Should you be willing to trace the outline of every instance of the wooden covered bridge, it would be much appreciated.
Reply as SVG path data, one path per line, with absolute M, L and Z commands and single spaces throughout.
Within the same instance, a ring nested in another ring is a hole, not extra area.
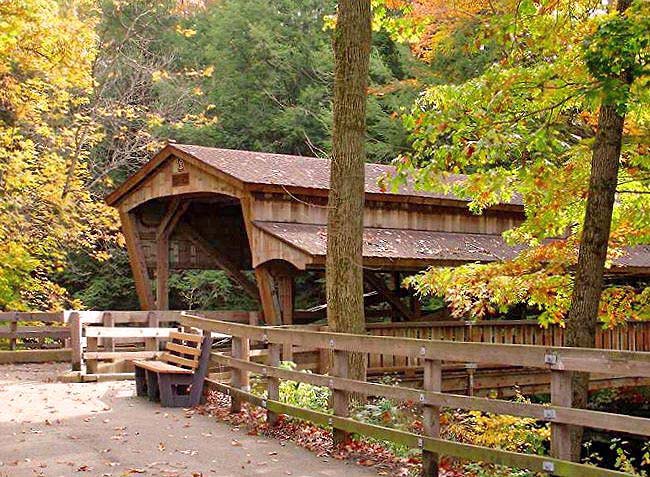
M 324 307 L 308 312 L 294 310 L 294 279 L 299 273 L 310 270 L 323 271 L 325 264 L 329 161 L 325 159 L 212 148 L 189 145 L 170 144 L 107 198 L 107 203 L 119 209 L 141 307 L 145 310 L 168 308 L 168 280 L 170 269 L 222 269 L 252 297 L 260 301 L 266 323 L 273 325 L 312 321 L 324 316 Z M 480 215 L 471 214 L 466 201 L 455 196 L 418 191 L 406 186 L 395 192 L 382 191 L 377 180 L 393 170 L 389 165 L 366 164 L 363 261 L 369 305 L 382 301 L 390 306 L 393 321 L 427 320 L 420 309 L 418 300 L 399 289 L 400 277 L 431 265 L 447 266 L 475 262 L 489 262 L 513 257 L 522 249 L 505 245 L 500 233 L 519 224 L 524 218 L 523 204 L 515 200 L 492 207 Z M 609 272 L 619 275 L 650 275 L 650 247 L 638 248 L 617 260 Z M 243 271 L 254 270 L 256 284 Z

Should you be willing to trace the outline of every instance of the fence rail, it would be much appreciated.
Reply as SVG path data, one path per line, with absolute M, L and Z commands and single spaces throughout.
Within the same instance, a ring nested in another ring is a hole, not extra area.
M 172 331 L 176 330 L 183 311 L 72 311 L 67 314 L 71 334 L 72 350 L 72 370 L 78 374 L 70 378 L 85 381 L 93 381 L 97 379 L 128 379 L 133 377 L 133 360 L 157 358 L 161 352 L 161 348 Z M 260 315 L 256 312 L 240 311 L 197 311 L 201 316 L 216 318 L 225 321 L 237 323 L 257 323 Z
M 567 461 L 569 445 L 567 426 L 576 425 L 650 436 L 650 419 L 571 408 L 571 390 L 570 371 L 598 372 L 629 376 L 650 377 L 650 353 L 640 352 L 527 345 L 460 342 L 409 338 L 357 335 L 285 328 L 269 328 L 216 321 L 188 314 L 180 319 L 183 325 L 232 336 L 232 353 L 212 353 L 211 362 L 216 365 L 230 367 L 232 376 L 230 384 L 208 379 L 210 386 L 233 396 L 233 409 L 238 409 L 243 400 L 266 408 L 271 422 L 276 420 L 278 414 L 287 414 L 322 425 L 332 425 L 336 436 L 352 432 L 422 448 L 426 475 L 434 475 L 439 455 L 447 455 L 469 460 L 489 462 L 562 476 L 621 476 L 626 474 Z M 439 417 L 441 407 L 458 408 L 527 417 L 551 423 L 551 457 L 516 453 L 442 440 L 439 436 Z M 549 370 L 551 374 L 551 406 L 442 393 L 442 361 L 502 364 Z M 347 397 L 350 392 L 420 402 L 424 410 L 424 436 L 354 421 L 347 415 Z M 349 352 L 386 354 L 422 360 L 424 370 L 424 389 L 396 387 L 348 379 L 347 356 Z M 329 387 L 333 393 L 333 415 L 289 406 L 279 401 L 279 379 L 286 379 Z M 278 367 L 281 349 L 293 346 L 313 347 L 333 353 L 334 359 L 331 375 L 304 373 Z M 250 362 L 250 342 L 268 343 L 269 365 Z M 267 379 L 267 398 L 262 398 L 247 391 L 251 372 Z
M 70 360 L 70 353 L 69 345 L 70 335 L 69 327 L 65 326 L 62 313 L 5 312 L 0 312 L 0 342 L 6 340 L 8 350 L 0 351 L 0 364 L 54 361 Z
M 404 322 L 367 324 L 367 333 L 376 336 L 387 336 L 424 339 L 505 344 L 522 344 L 561 347 L 565 345 L 564 327 L 553 325 L 543 329 L 536 320 L 488 320 L 476 322 L 449 321 L 427 322 Z M 631 321 L 611 329 L 599 329 L 596 336 L 596 348 L 630 351 L 650 351 L 650 321 Z M 368 367 L 372 369 L 401 368 L 416 367 L 420 365 L 411 358 L 386 354 L 370 354 L 368 358 Z

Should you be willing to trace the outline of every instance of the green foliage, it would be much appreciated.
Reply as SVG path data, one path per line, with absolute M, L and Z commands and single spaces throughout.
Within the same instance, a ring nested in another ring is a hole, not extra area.
M 91 69 L 96 57 L 95 26 L 98 18 L 92 4 L 84 1 L 73 2 L 37 0 L 19 0 L 0 3 L 0 132 L 0 263 L 0 308 L 49 310 L 74 305 L 66 291 L 51 280 L 51 275 L 66 266 L 68 251 L 82 251 L 100 260 L 107 259 L 102 246 L 117 241 L 117 216 L 88 189 L 90 150 L 101 138 L 101 132 L 89 111 L 93 86 Z
M 284 0 L 276 2 L 258 2 L 251 0 L 227 0 L 183 7 L 173 0 L 102 0 L 96 13 L 97 57 L 92 73 L 95 84 L 87 110 L 102 135 L 92 144 L 87 182 L 95 197 L 101 197 L 141 166 L 166 139 L 222 147 L 325 156 L 330 146 L 332 59 L 331 32 L 325 28 L 325 17 L 335 11 L 335 2 Z M 398 43 L 383 31 L 376 31 L 371 62 L 371 91 L 368 109 L 369 138 L 368 147 L 370 160 L 388 162 L 405 147 L 408 139 L 398 115 L 411 105 L 417 93 L 416 77 L 423 74 L 406 45 Z M 90 269 L 100 275 L 86 291 L 86 282 L 56 273 L 52 275 L 88 308 L 118 308 L 134 304 L 129 268 L 114 248 L 101 244 L 101 249 L 117 255 L 104 265 L 105 274 L 94 258 L 72 251 L 68 267 L 88 279 Z M 175 308 L 202 307 L 247 307 L 251 305 L 223 275 L 193 272 L 171 278 L 171 306 Z M 321 298 L 308 296 L 299 285 L 298 303 L 323 303 Z M 101 276 L 112 274 L 119 278 L 108 283 Z M 115 293 L 116 299 L 111 301 L 108 293 Z
M 19 310 L 24 308 L 19 291 L 23 285 L 30 280 L 30 273 L 34 270 L 38 263 L 34 258 L 21 247 L 12 243 L 10 243 L 0 248 L 0 263 L 4 264 L 0 270 L 0 309 Z
M 463 413 L 454 413 L 450 416 L 447 424 L 444 428 L 445 437 L 452 440 L 517 452 L 545 455 L 550 437 L 550 425 L 539 426 L 535 419 L 485 413 L 477 411 L 470 411 Z
M 483 463 L 468 463 L 463 466 L 463 471 L 465 476 L 470 477 L 536 477 L 540 475 L 530 471 L 519 469 L 515 469 L 503 466 L 491 465 Z
M 326 413 L 332 413 L 329 404 L 332 391 L 328 388 L 312 385 L 307 383 L 297 382 L 289 380 L 281 380 L 279 388 L 280 401 L 287 404 L 294 406 Z M 281 369 L 297 370 L 296 364 L 292 362 L 282 362 L 280 366 Z
M 629 442 L 619 438 L 612 438 L 609 442 L 609 449 L 615 456 L 613 464 L 614 468 L 629 475 L 637 477 L 647 477 L 648 473 L 639 467 L 650 465 L 650 442 L 646 442 L 642 447 L 640 460 L 632 457 L 629 447 Z M 585 444 L 588 454 L 587 458 L 584 459 L 585 463 L 596 465 L 602 464 L 602 457 L 596 452 L 590 452 L 593 443 L 588 442 Z
M 330 31 L 324 29 L 323 17 L 334 10 L 335 2 L 284 0 L 277 2 L 258 2 L 251 0 L 228 0 L 210 4 L 204 12 L 186 19 L 183 25 L 196 34 L 171 38 L 177 52 L 179 66 L 188 70 L 211 70 L 214 74 L 197 77 L 202 99 L 218 117 L 218 122 L 202 128 L 189 127 L 159 131 L 181 141 L 233 148 L 311 155 L 324 155 L 329 150 L 331 115 L 331 86 L 333 62 Z M 401 83 L 412 75 L 410 54 L 407 48 L 397 44 L 386 35 L 377 33 L 371 61 L 371 94 L 368 111 L 369 141 L 368 148 L 369 158 L 381 161 L 391 160 L 406 143 L 406 133 L 394 114 L 414 100 L 416 90 L 407 83 Z
M 454 25 L 476 25 L 471 45 L 479 50 L 487 45 L 495 61 L 476 77 L 434 85 L 424 92 L 404 121 L 411 134 L 412 150 L 395 162 L 398 170 L 393 187 L 412 179 L 421 188 L 454 193 L 469 200 L 471 210 L 478 213 L 498 203 L 514 200 L 524 203 L 526 219 L 522 225 L 503 234 L 507 241 L 533 248 L 508 263 L 433 269 L 409 281 L 423 295 L 444 296 L 455 316 L 478 319 L 524 305 L 540 311 L 541 324 L 561 322 L 568 308 L 573 286 L 571 272 L 576 262 L 584 213 L 598 108 L 604 102 L 614 102 L 628 111 L 619 178 L 621 188 L 614 210 L 608 265 L 630 245 L 650 243 L 649 200 L 650 150 L 646 147 L 650 122 L 647 61 L 650 38 L 647 2 L 636 1 L 625 14 L 607 13 L 595 2 L 540 2 L 525 1 L 500 4 L 500 10 L 478 12 L 468 23 L 458 19 Z M 634 287 L 613 286 L 604 292 L 600 314 L 605 326 L 613 326 L 627 320 L 649 317 L 650 305 L 644 283 Z M 623 88 L 620 75 L 625 70 L 631 74 L 632 84 Z M 467 173 L 466 179 L 453 173 Z
M 229 280 L 225 272 L 218 270 L 186 270 L 179 273 L 172 273 L 169 280 L 171 308 L 188 310 L 197 309 L 201 310 L 224 309 L 233 309 L 254 310 L 259 307 L 240 287 Z
M 613 13 L 600 19 L 595 32 L 587 37 L 584 42 L 584 54 L 586 66 L 595 79 L 601 80 L 615 77 L 627 72 L 634 78 L 640 77 L 648 73 L 647 68 L 650 61 L 650 19 L 646 2 L 637 2 L 623 15 Z
M 111 252 L 111 259 L 107 261 L 98 261 L 85 254 L 72 254 L 68 257 L 69 265 L 61 272 L 54 276 L 55 281 L 68 290 L 72 290 L 72 297 L 87 308 L 99 310 L 136 310 L 140 308 L 132 276 L 126 251 L 120 248 L 113 248 Z

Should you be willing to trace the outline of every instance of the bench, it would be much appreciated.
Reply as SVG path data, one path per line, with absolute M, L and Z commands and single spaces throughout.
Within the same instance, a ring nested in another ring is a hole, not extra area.
M 170 333 L 165 352 L 156 360 L 137 360 L 133 362 L 135 367 L 136 391 L 137 396 L 148 396 L 151 401 L 160 401 L 163 407 L 190 407 L 199 404 L 202 395 L 204 380 L 207 374 L 209 358 L 212 342 L 210 334 L 203 336 L 198 334 L 177 332 Z

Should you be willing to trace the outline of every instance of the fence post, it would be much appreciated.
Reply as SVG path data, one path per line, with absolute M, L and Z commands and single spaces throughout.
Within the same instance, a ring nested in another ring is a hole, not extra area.
M 335 416 L 345 417 L 349 417 L 349 393 L 345 391 L 337 389 L 333 389 L 332 394 L 332 407 Z M 332 375 L 338 377 L 347 378 L 349 373 L 348 352 L 336 350 L 333 353 L 333 364 Z M 349 433 L 343 430 L 332 427 L 334 446 L 342 445 L 349 441 Z
M 10 323 L 10 332 L 11 334 L 9 342 L 10 350 L 12 351 L 16 350 L 17 344 L 17 339 L 16 335 L 18 328 L 18 324 L 19 314 L 18 312 L 14 312 L 12 321 Z
M 267 396 L 268 400 L 279 401 L 279 379 L 274 377 L 267 377 Z M 280 366 L 280 356 L 282 345 L 270 343 L 268 347 L 269 357 L 269 366 L 276 367 Z M 276 424 L 279 417 L 277 413 L 271 411 L 267 411 L 267 422 L 272 425 Z
M 293 362 L 293 344 L 290 343 L 282 345 L 282 360 L 286 362 Z
M 97 374 L 98 370 L 98 363 L 97 359 L 87 359 L 86 364 L 87 374 Z M 86 350 L 92 352 L 97 352 L 98 348 L 99 338 L 95 337 L 88 337 L 87 340 Z
M 115 327 L 115 320 L 110 312 L 104 312 L 102 318 L 104 327 Z M 112 338 L 102 338 L 102 342 L 104 350 L 106 351 L 115 352 L 115 340 Z
M 475 372 L 477 368 L 477 363 L 465 363 L 465 370 L 466 368 L 468 378 L 467 383 L 467 396 L 474 396 L 475 386 Z
M 147 318 L 147 326 L 150 328 L 159 328 L 159 318 L 158 314 L 154 311 L 149 311 Z M 145 338 L 145 350 L 152 351 L 159 351 L 159 340 L 156 336 L 152 338 Z
M 442 392 L 442 364 L 440 360 L 424 359 L 424 390 L 429 391 Z M 424 405 L 423 414 L 423 421 L 424 435 L 436 438 L 440 436 L 440 406 Z M 424 450 L 422 452 L 423 477 L 437 477 L 439 469 L 439 454 Z
M 232 357 L 243 360 L 249 360 L 250 354 L 250 341 L 246 338 L 232 336 Z M 234 388 L 249 391 L 249 371 L 244 370 L 233 367 L 231 371 L 231 386 Z M 232 396 L 231 411 L 233 413 L 240 412 L 242 399 L 236 396 Z
M 81 371 L 82 366 L 82 325 L 80 316 L 78 312 L 74 311 L 69 314 L 69 323 L 71 346 L 71 351 L 72 371 Z
M 553 370 L 551 373 L 551 404 L 557 406 L 572 407 L 572 385 L 571 372 Z M 571 450 L 570 427 L 569 425 L 551 422 L 551 456 L 563 460 L 571 460 Z

